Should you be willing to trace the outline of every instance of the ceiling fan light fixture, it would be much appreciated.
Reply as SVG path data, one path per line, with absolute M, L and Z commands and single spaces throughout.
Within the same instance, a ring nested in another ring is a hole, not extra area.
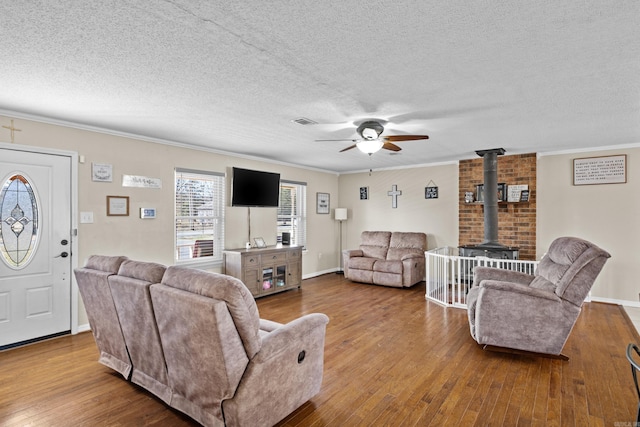
M 384 144 L 382 140 L 376 139 L 372 140 L 366 139 L 368 140 L 363 140 L 356 143 L 357 148 L 362 152 L 368 154 L 372 154 L 378 151 L 382 148 Z

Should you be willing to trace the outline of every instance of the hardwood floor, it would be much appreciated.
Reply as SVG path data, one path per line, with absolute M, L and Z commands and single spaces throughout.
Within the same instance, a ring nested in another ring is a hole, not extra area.
M 565 361 L 483 351 L 470 337 L 465 310 L 445 308 L 425 300 L 423 284 L 405 290 L 352 283 L 338 275 L 330 274 L 304 281 L 303 288 L 256 300 L 262 317 L 284 323 L 309 312 L 323 312 L 330 317 L 326 338 L 324 382 L 321 392 L 281 422 L 280 426 L 459 426 L 485 425 L 524 426 L 545 425 L 596 426 L 633 425 L 637 404 L 630 368 L 625 357 L 626 344 L 640 339 L 620 306 L 595 303 L 586 304 L 563 352 L 571 359 Z M 98 353 L 91 333 L 74 335 L 0 352 L 0 426 L 139 426 L 144 425 L 190 426 L 196 423 L 97 362 Z

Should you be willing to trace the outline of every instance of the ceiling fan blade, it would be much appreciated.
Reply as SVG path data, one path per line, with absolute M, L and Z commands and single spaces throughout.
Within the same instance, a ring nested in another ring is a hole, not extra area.
M 315 140 L 315 142 L 356 142 L 359 140 L 353 139 L 317 139 L 319 140 Z
M 342 152 L 352 149 L 356 147 L 356 144 L 354 144 L 341 150 L 339 151 Z
M 390 142 L 386 141 L 385 141 L 382 147 L 384 149 L 397 152 L 397 151 L 401 151 L 401 148 L 398 146 Z
M 394 135 L 390 136 L 384 136 L 383 139 L 386 142 L 398 142 L 402 141 L 421 140 L 428 139 L 430 138 L 426 135 Z

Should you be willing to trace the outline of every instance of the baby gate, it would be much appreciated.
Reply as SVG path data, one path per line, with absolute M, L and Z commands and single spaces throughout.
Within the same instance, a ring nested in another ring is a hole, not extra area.
M 442 305 L 460 308 L 466 308 L 466 295 L 473 282 L 473 267 L 482 266 L 498 268 L 522 272 L 533 275 L 539 261 L 528 261 L 492 258 L 486 257 L 460 257 L 458 247 L 442 247 L 425 252 L 426 260 L 426 298 Z

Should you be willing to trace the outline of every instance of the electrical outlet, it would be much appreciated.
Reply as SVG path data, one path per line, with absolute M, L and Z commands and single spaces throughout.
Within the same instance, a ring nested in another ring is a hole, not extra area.
M 318 254 L 318 259 L 322 259 L 323 254 L 321 252 L 319 253 Z

